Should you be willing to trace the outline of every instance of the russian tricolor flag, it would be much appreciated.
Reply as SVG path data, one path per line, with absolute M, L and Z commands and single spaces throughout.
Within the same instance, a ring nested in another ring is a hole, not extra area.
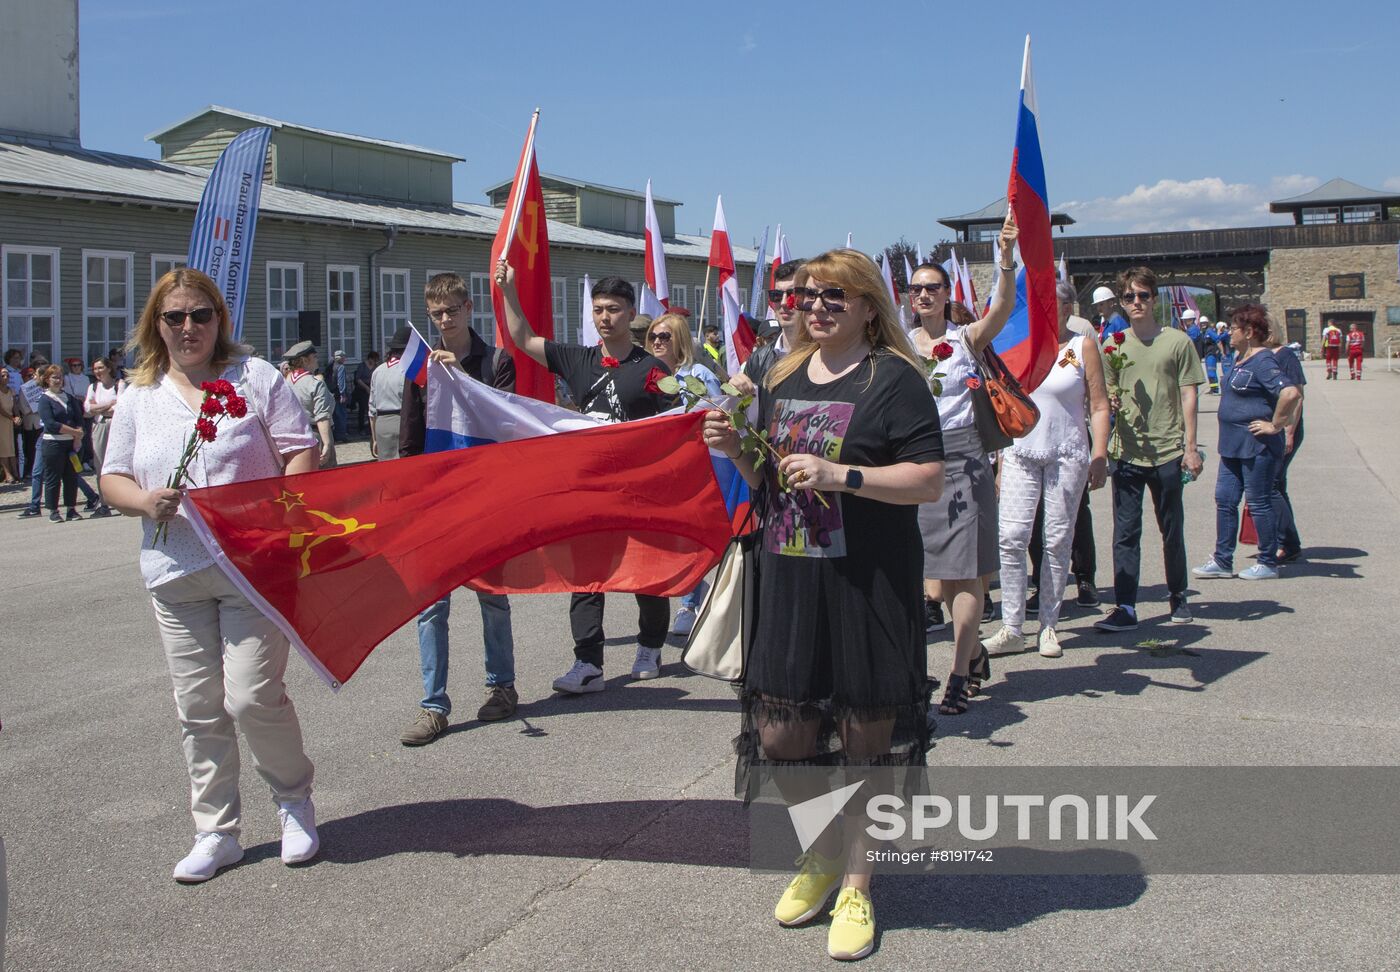
M 1023 265 L 1016 279 L 1016 305 L 1007 323 L 992 345 L 1027 392 L 1035 389 L 1050 370 L 1058 352 L 1058 319 L 1056 299 L 1056 271 L 1044 167 L 1038 132 L 1037 107 L 1031 72 L 1030 36 L 1026 38 L 1024 51 L 1017 130 L 1008 190 L 1008 203 L 1020 229 L 1018 244 Z
M 405 376 L 408 380 L 422 388 L 426 388 L 427 378 L 427 369 L 430 347 L 418 331 L 409 323 L 411 333 L 402 358 Z

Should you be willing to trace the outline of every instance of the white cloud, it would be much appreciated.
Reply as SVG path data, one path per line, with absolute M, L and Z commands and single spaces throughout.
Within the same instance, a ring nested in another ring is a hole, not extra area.
M 1400 176 L 1387 178 L 1382 184 L 1382 189 L 1390 191 L 1400 191 Z
M 757 46 L 755 38 L 752 33 L 743 33 L 740 49 L 740 53 L 748 53 L 754 51 Z
M 1272 178 L 1267 185 L 1228 183 L 1216 176 L 1184 181 L 1165 178 L 1150 186 L 1140 185 L 1123 195 L 1063 202 L 1055 207 L 1072 215 L 1078 222 L 1076 231 L 1087 234 L 1208 229 L 1235 226 L 1263 225 L 1287 221 L 1288 217 L 1269 213 L 1268 202 L 1307 192 L 1322 183 L 1318 178 L 1296 174 Z

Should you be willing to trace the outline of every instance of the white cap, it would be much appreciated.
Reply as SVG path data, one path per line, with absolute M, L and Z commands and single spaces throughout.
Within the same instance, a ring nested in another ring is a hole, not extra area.
M 1115 300 L 1116 296 L 1110 288 L 1103 286 L 1099 286 L 1093 291 L 1091 303 L 1096 304 L 1105 301 Z
M 1201 324 L 1210 324 L 1211 322 L 1207 315 L 1201 314 L 1199 320 Z
M 1193 309 L 1187 308 L 1181 315 L 1181 320 L 1196 320 L 1199 314 Z

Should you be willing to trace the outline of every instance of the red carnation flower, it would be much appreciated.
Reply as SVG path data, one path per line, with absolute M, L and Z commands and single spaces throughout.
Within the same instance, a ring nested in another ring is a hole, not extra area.
M 612 356 L 604 355 L 601 360 L 601 365 L 605 368 L 613 369 L 618 368 L 620 364 L 619 360 Z
M 942 341 L 932 349 L 932 354 L 933 358 L 939 361 L 944 361 L 948 359 L 952 356 L 954 350 L 950 343 Z
M 216 416 L 224 413 L 224 407 L 217 398 L 212 396 L 207 398 L 202 402 L 200 412 L 206 416 Z
M 235 394 L 235 389 L 231 382 L 221 379 L 214 383 L 215 387 L 215 394 L 221 397 L 227 397 Z
M 224 407 L 228 415 L 234 418 L 243 418 L 247 413 L 247 404 L 245 398 L 235 395 L 230 395 L 227 399 Z
M 202 382 L 200 386 L 201 391 L 207 394 L 217 394 L 217 382 Z
M 659 368 L 653 367 L 649 371 L 644 384 L 644 390 L 648 393 L 656 395 L 664 394 L 658 384 L 659 380 L 668 376 L 666 372 Z
M 975 390 L 981 387 L 981 380 L 975 375 L 965 378 L 965 384 L 968 389 Z
M 1116 345 L 1121 346 L 1126 342 L 1126 334 L 1122 331 L 1113 333 L 1112 338 L 1115 344 Z
M 215 440 L 216 436 L 216 426 L 214 422 L 206 418 L 201 418 L 196 421 L 195 430 L 200 439 L 206 442 L 211 442 Z

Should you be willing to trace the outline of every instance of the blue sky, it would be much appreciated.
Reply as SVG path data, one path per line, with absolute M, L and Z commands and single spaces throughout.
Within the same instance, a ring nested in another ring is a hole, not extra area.
M 979 208 L 1004 194 L 1012 146 L 1023 37 L 1030 33 L 1050 202 L 1075 214 L 1077 234 L 1271 223 L 1265 205 L 1339 175 L 1369 187 L 1400 189 L 1400 120 L 1392 45 L 1400 31 L 1400 3 L 1386 2 L 1173 3 L 1151 19 L 1116 3 L 734 3 L 446 3 L 423 0 L 249 0 L 227 17 L 214 4 L 127 0 L 81 0 L 82 141 L 89 147 L 146 156 L 157 154 L 143 136 L 212 103 L 313 126 L 420 144 L 466 157 L 455 169 L 456 198 L 481 203 L 485 187 L 510 176 L 534 106 L 543 109 L 537 149 L 543 170 L 639 190 L 650 177 L 657 195 L 682 200 L 677 229 L 709 232 L 716 193 L 723 193 L 732 238 L 744 244 L 781 221 L 796 255 L 844 243 L 848 230 L 861 249 L 875 250 L 903 236 L 930 245 L 951 234 L 936 219 Z M 234 70 L 237 49 L 248 51 L 248 71 Z

